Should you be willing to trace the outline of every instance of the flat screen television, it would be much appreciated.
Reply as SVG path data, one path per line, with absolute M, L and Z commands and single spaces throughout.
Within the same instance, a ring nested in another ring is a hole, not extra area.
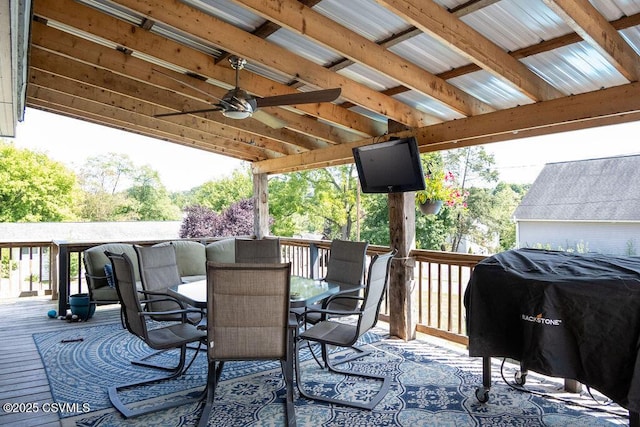
M 425 189 L 424 175 L 417 143 L 414 137 L 410 137 L 353 148 L 353 154 L 362 190 L 365 193 L 383 193 L 416 191 Z

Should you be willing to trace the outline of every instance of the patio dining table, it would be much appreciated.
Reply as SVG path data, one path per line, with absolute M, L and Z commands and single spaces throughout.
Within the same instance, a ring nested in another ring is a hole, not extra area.
M 291 276 L 290 297 L 290 308 L 308 306 L 339 292 L 340 286 L 335 283 L 331 283 L 321 280 L 296 276 Z M 206 280 L 193 281 L 195 282 L 178 284 L 173 286 L 168 289 L 168 294 L 194 307 L 203 309 L 207 307 L 207 285 Z

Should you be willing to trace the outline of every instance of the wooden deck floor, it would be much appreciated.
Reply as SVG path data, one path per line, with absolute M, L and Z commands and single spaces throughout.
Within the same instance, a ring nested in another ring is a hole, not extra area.
M 57 309 L 57 302 L 48 297 L 27 297 L 0 301 L 0 404 L 13 403 L 52 403 L 53 401 L 44 367 L 32 337 L 32 333 L 62 330 L 119 322 L 119 305 L 98 307 L 94 316 L 88 323 L 69 323 L 56 319 L 48 319 L 47 312 L 52 309 Z M 59 416 L 54 413 L 7 413 L 3 408 L 0 412 L 0 426 L 60 426 Z

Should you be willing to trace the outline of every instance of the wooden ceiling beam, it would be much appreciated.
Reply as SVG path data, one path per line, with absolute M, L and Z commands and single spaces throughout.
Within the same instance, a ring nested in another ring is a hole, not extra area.
M 461 115 L 468 116 L 494 111 L 492 107 L 432 74 L 408 60 L 394 53 L 341 25 L 310 8 L 302 6 L 297 0 L 281 0 L 276 3 L 262 0 L 231 0 L 234 2 L 288 29 L 323 45 L 398 82 L 444 104 Z
M 106 69 L 120 75 L 134 79 L 144 84 L 149 84 L 181 94 L 200 102 L 207 101 L 213 103 L 217 101 L 213 98 L 223 96 L 226 90 L 194 78 L 193 85 L 202 91 L 212 94 L 208 99 L 201 93 L 174 80 L 153 71 L 151 64 L 138 58 L 125 55 L 121 52 L 71 35 L 38 22 L 34 22 L 32 26 L 32 44 L 41 48 L 73 59 L 94 66 Z M 361 135 L 349 131 L 338 129 L 309 116 L 287 111 L 282 108 L 272 108 L 264 110 L 286 122 L 286 128 L 306 136 L 290 135 L 285 136 L 287 142 L 299 145 L 307 149 L 313 149 L 320 148 L 329 144 L 348 142 L 361 139 Z M 167 70 L 165 74 L 174 74 L 176 79 L 185 78 L 181 75 Z M 206 105 L 201 105 L 197 108 L 206 108 Z M 217 120 L 224 120 L 221 114 Z M 179 108 L 187 108 L 183 105 Z
M 200 141 L 195 141 L 179 135 L 170 135 L 157 132 L 151 131 L 141 126 L 115 120 L 86 111 L 79 110 L 62 105 L 48 102 L 40 98 L 33 98 L 27 94 L 27 107 L 36 109 L 54 114 L 88 122 L 98 125 L 144 136 L 155 139 L 177 144 L 194 149 L 205 151 L 250 162 L 257 160 L 259 158 L 240 158 L 244 153 L 232 153 L 226 149 L 221 149 L 218 147 L 209 145 Z
M 137 113 L 144 113 L 153 119 L 153 113 L 158 111 L 157 106 L 175 106 L 179 101 L 174 93 L 114 74 L 106 70 L 79 63 L 43 50 L 34 45 L 31 54 L 31 68 L 40 70 L 53 74 L 118 95 L 112 102 L 114 106 L 134 109 L 138 106 L 138 102 L 143 103 L 145 109 L 138 109 Z M 225 120 L 233 125 L 215 120 L 220 116 L 212 113 L 203 118 L 201 131 L 207 131 L 218 137 L 224 137 L 229 138 L 229 134 L 233 135 L 239 132 L 245 135 L 243 139 L 258 141 L 263 147 L 285 155 L 298 153 L 306 150 L 288 142 L 286 138 L 291 138 L 289 130 L 283 134 L 284 130 L 268 129 L 261 123 L 245 121 L 238 123 L 230 119 Z M 165 117 L 161 121 L 178 121 L 184 116 Z M 96 91 L 90 91 L 85 94 L 81 92 L 76 95 L 85 99 Z M 59 81 L 48 79 L 48 84 L 55 89 Z M 200 106 L 196 104 L 189 104 L 189 108 L 207 108 L 207 104 Z M 117 100 L 121 100 L 122 104 L 117 104 Z M 189 123 L 188 117 L 184 122 Z M 132 99 L 134 104 L 127 100 Z M 96 93 L 102 97 L 101 92 Z M 41 82 L 41 87 L 46 84 Z
M 259 63 L 273 71 L 296 78 L 316 87 L 325 89 L 337 87 L 342 89 L 341 97 L 371 111 L 387 117 L 411 127 L 419 127 L 427 124 L 440 122 L 440 119 L 378 92 L 366 86 L 326 69 L 322 66 L 292 53 L 284 48 L 268 42 L 214 17 L 174 0 L 118 0 L 118 3 L 139 13 L 148 18 L 186 32 L 207 42 L 254 62 Z
M 375 0 L 379 3 L 421 30 L 435 38 L 452 50 L 458 53 L 509 85 L 520 91 L 534 101 L 548 100 L 564 96 L 564 94 L 552 86 L 483 35 L 431 0 Z
M 82 118 L 89 117 L 96 123 L 127 130 L 129 127 L 137 132 L 144 131 L 145 135 L 152 136 L 163 140 L 172 139 L 183 141 L 190 141 L 190 145 L 205 148 L 209 151 L 251 161 L 278 157 L 274 154 L 270 154 L 268 150 L 250 146 L 242 147 L 237 142 L 223 138 L 214 138 L 209 134 L 194 129 L 177 125 L 153 123 L 148 117 L 137 117 L 138 113 L 133 113 L 114 106 L 76 97 L 75 95 L 66 93 L 45 87 L 41 87 L 36 84 L 30 84 L 27 90 L 31 105 L 47 105 L 50 110 L 64 111 L 66 115 Z
M 637 81 L 640 74 L 640 57 L 607 20 L 588 0 L 543 0 L 545 4 L 559 16 L 579 35 L 606 59 L 629 81 Z
M 161 130 L 166 128 L 175 129 L 172 133 L 178 134 L 195 131 L 211 140 L 219 139 L 235 145 L 234 151 L 242 151 L 243 147 L 258 147 L 264 150 L 263 155 L 268 158 L 283 156 L 282 150 L 288 150 L 283 144 L 237 130 L 212 125 L 204 119 L 191 116 L 186 117 L 168 118 L 164 120 L 153 119 L 148 113 L 155 107 L 144 101 L 127 97 L 95 86 L 77 81 L 31 66 L 29 78 L 29 84 L 40 88 L 47 89 L 76 98 L 75 104 L 91 102 L 115 108 L 122 112 L 122 120 L 126 120 L 128 112 L 130 123 L 147 123 L 149 128 Z
M 42 98 L 35 98 L 27 95 L 27 106 L 29 107 L 79 120 L 86 121 L 97 125 L 104 126 L 144 136 L 185 146 L 191 148 L 205 151 L 250 162 L 259 160 L 262 157 L 247 157 L 247 152 L 237 152 L 232 149 L 213 145 L 200 141 L 191 139 L 186 136 L 171 134 L 150 130 L 146 127 L 117 120 L 103 115 L 91 113 L 90 111 L 80 110 L 56 103 L 48 102 Z
M 635 82 L 629 84 L 517 107 L 462 119 L 455 120 L 455 126 L 448 122 L 388 135 L 379 140 L 385 140 L 394 136 L 400 137 L 415 136 L 422 152 L 476 145 L 519 138 L 528 134 L 541 135 L 554 133 L 560 129 L 570 128 L 573 130 L 591 127 L 608 119 L 612 122 L 633 121 L 640 113 L 640 97 L 636 96 L 640 88 L 640 83 Z M 372 140 L 363 140 L 358 142 L 340 145 L 276 159 L 255 162 L 252 166 L 254 173 L 281 173 L 353 162 L 352 148 L 372 143 Z
M 228 68 L 215 65 L 212 56 L 144 30 L 139 27 L 104 14 L 94 9 L 70 0 L 58 0 L 54 2 L 39 0 L 35 0 L 32 5 L 35 18 L 60 23 L 83 32 L 94 35 L 98 39 L 104 40 L 106 45 L 124 47 L 135 53 L 151 58 L 156 58 L 161 62 L 166 62 L 221 83 L 230 89 L 235 83 L 235 72 Z M 298 110 L 359 134 L 363 137 L 379 135 L 386 131 L 385 125 L 331 103 L 296 105 Z M 243 89 L 260 96 L 282 95 L 300 92 L 289 87 L 252 73 L 244 69 L 241 76 Z M 198 84 L 197 79 L 184 77 L 191 84 Z

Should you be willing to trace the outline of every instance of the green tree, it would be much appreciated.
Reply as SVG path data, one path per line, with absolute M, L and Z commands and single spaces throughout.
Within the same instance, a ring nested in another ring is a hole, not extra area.
M 307 205 L 308 211 L 311 215 L 322 220 L 323 224 L 322 233 L 328 239 L 338 238 L 347 240 L 355 237 L 353 228 L 356 218 L 356 207 L 357 178 L 354 164 L 338 166 L 309 171 L 309 181 L 312 191 L 309 204 Z
M 175 220 L 180 219 L 181 213 L 179 208 L 173 204 L 165 187 L 160 180 L 158 172 L 152 169 L 148 166 L 143 166 L 136 171 L 133 180 L 133 186 L 127 189 L 128 196 L 135 201 L 134 210 L 138 220 L 145 221 L 152 221 Z
M 361 240 L 367 241 L 371 244 L 378 245 L 390 245 L 389 219 L 388 200 L 388 195 L 384 194 L 361 194 L 362 209 L 364 213 L 362 218 L 360 236 Z
M 493 232 L 497 233 L 499 237 L 499 245 L 494 252 L 502 251 L 515 248 L 516 242 L 516 227 L 512 217 L 515 210 L 530 187 L 530 184 L 524 185 L 504 183 L 500 182 L 493 191 L 493 196 L 494 202 L 491 207 L 488 216 L 494 220 L 489 229 Z
M 219 213 L 231 206 L 235 202 L 253 197 L 253 180 L 249 168 L 244 169 L 237 169 L 233 171 L 231 176 L 213 181 L 209 181 L 194 189 L 186 196 L 185 205 L 197 205 L 207 207 Z
M 310 201 L 309 199 L 310 191 L 309 185 L 308 172 L 294 172 L 286 174 L 276 175 L 269 179 L 269 210 L 270 215 L 273 219 L 273 223 L 271 229 L 272 234 L 279 236 L 286 236 L 290 237 L 308 232 L 313 232 L 322 228 L 317 223 L 313 224 L 308 218 L 307 206 Z
M 0 222 L 52 222 L 76 219 L 73 209 L 77 195 L 76 186 L 76 178 L 73 172 L 60 163 L 51 160 L 44 154 L 24 149 L 18 149 L 9 143 L 0 140 Z
M 465 236 L 478 235 L 482 232 L 483 223 L 482 219 L 488 216 L 486 201 L 479 196 L 485 192 L 474 192 L 473 198 L 470 191 L 471 187 L 484 187 L 493 185 L 499 179 L 499 172 L 494 168 L 495 160 L 492 154 L 486 152 L 483 146 L 475 146 L 445 152 L 445 165 L 454 174 L 457 186 L 463 194 L 469 192 L 466 209 L 455 208 L 452 214 L 455 218 L 453 227 L 450 233 L 451 251 L 458 251 L 460 243 Z
M 129 198 L 124 190 L 131 182 L 130 177 L 135 168 L 128 156 L 115 153 L 110 153 L 103 156 L 95 156 L 88 159 L 80 169 L 79 178 L 81 187 L 84 192 L 81 204 L 81 217 L 88 221 L 120 221 L 137 219 L 135 213 L 135 201 Z

